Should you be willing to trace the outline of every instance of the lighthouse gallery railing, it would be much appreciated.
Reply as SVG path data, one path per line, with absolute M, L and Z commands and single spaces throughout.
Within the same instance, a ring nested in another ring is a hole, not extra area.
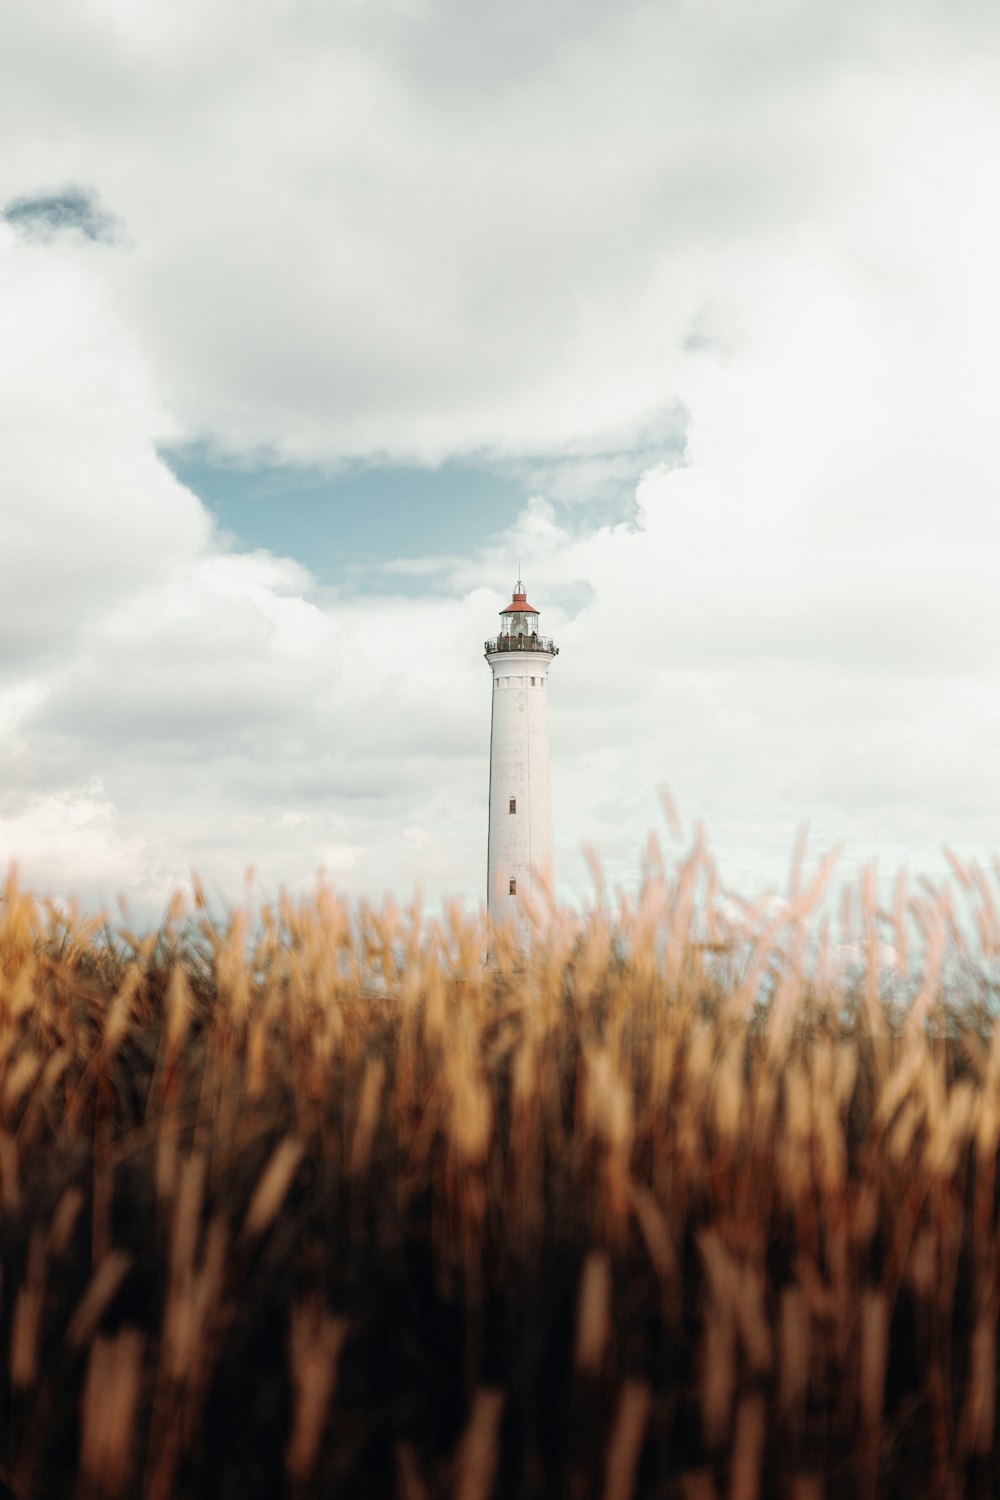
M 485 654 L 513 651 L 528 651 L 541 652 L 552 655 L 558 654 L 558 649 L 552 639 L 534 634 L 529 635 L 520 634 L 516 635 L 499 635 L 484 642 Z

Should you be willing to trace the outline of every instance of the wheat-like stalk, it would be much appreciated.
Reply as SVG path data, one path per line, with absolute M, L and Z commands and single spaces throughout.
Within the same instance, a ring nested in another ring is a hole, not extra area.
M 742 903 L 723 889 L 703 836 L 671 867 L 651 842 L 642 892 L 612 907 L 596 860 L 594 909 L 579 915 L 540 905 L 530 954 L 454 904 L 435 922 L 414 905 L 352 908 L 330 888 L 218 926 L 173 904 L 159 933 L 121 934 L 35 900 L 9 877 L 0 902 L 0 1478 L 17 1495 L 399 1494 L 404 1500 L 519 1495 L 736 1497 L 984 1496 L 996 1493 L 1000 1073 L 998 872 L 951 860 L 947 883 L 896 886 L 882 911 L 873 870 L 831 901 L 832 857 L 807 878 L 799 844 L 785 902 Z

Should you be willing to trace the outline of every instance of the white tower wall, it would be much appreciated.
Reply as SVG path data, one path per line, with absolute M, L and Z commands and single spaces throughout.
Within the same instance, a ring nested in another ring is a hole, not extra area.
M 488 864 L 488 911 L 491 925 L 511 924 L 522 947 L 529 945 L 531 929 L 527 906 L 542 904 L 553 880 L 553 837 L 548 716 L 548 673 L 555 651 L 547 641 L 545 649 L 488 649 L 501 641 L 487 642 L 486 656 L 493 673 Z

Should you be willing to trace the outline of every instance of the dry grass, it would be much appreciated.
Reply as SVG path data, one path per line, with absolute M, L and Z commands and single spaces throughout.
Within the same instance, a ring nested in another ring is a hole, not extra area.
M 437 926 L 414 911 L 351 909 L 324 888 L 312 902 L 267 912 L 253 941 L 240 917 L 224 931 L 173 914 L 160 934 L 108 936 L 40 905 L 10 882 L 0 906 L 0 1492 L 21 1496 L 275 1496 L 663 1498 L 987 1497 L 1000 1491 L 996 1440 L 1000 1103 L 1000 939 L 994 875 L 957 865 L 947 888 L 897 889 L 891 910 L 879 911 L 872 876 L 845 894 L 838 923 L 821 914 L 822 883 L 794 879 L 790 901 L 746 911 L 723 899 L 701 846 L 669 882 L 654 857 L 641 899 L 579 918 L 547 913 L 526 964 L 499 936 L 494 967 L 484 967 L 485 932 L 456 908 Z

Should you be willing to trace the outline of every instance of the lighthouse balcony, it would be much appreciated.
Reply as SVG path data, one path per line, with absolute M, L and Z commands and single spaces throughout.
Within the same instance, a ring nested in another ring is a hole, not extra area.
M 486 656 L 494 653 L 519 651 L 530 652 L 540 652 L 554 656 L 558 654 L 558 649 L 551 638 L 532 633 L 520 632 L 516 634 L 502 634 L 486 640 L 484 644 Z

